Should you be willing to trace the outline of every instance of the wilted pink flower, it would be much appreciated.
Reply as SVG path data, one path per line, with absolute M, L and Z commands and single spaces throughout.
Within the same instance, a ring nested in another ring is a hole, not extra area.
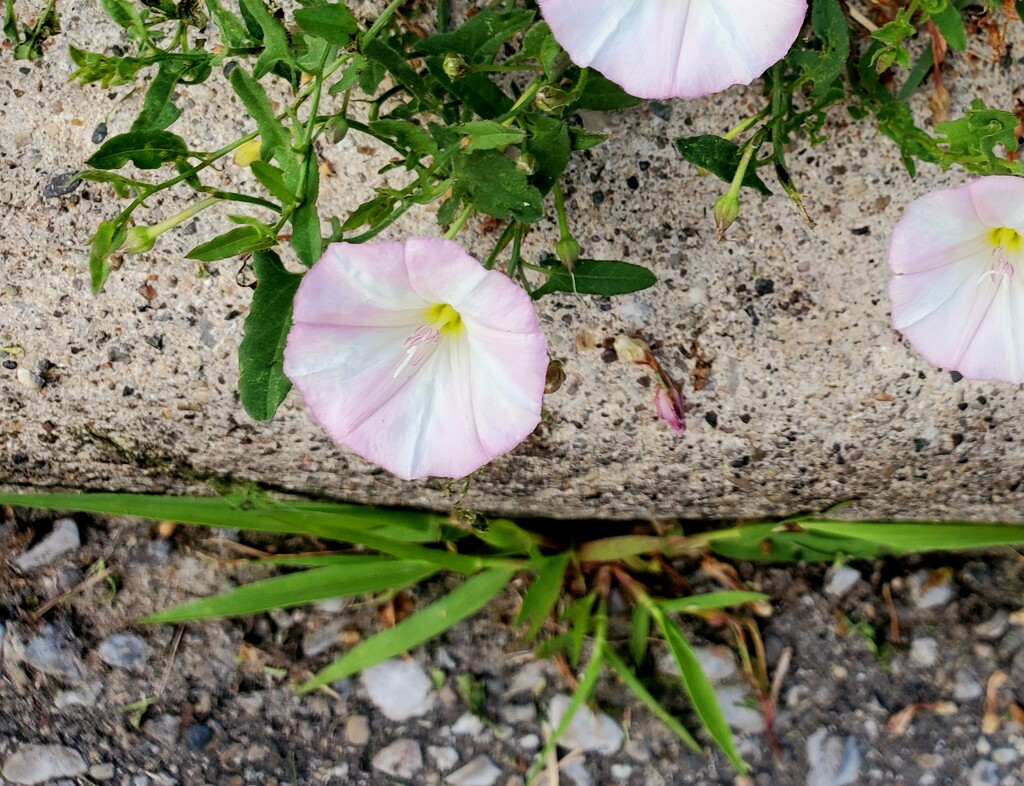
M 618 360 L 649 368 L 654 372 L 657 385 L 655 393 L 655 407 L 659 417 L 679 434 L 685 433 L 685 403 L 681 388 L 669 375 L 654 356 L 648 344 L 640 339 L 621 334 L 613 341 Z
M 933 192 L 910 203 L 891 236 L 888 261 L 895 275 L 889 287 L 893 324 L 930 363 L 979 380 L 993 379 L 1024 383 L 1024 277 L 1015 270 L 1024 260 L 1024 179 L 1010 176 L 989 176 L 957 188 Z
M 591 66 L 635 96 L 646 98 L 695 97 L 721 91 L 735 84 L 748 84 L 785 55 L 800 31 L 807 10 L 807 0 L 537 0 L 556 40 L 578 66 Z
M 502 273 L 486 269 L 451 240 L 416 238 L 406 241 L 356 245 L 332 243 L 319 262 L 305 275 L 294 300 L 294 323 L 285 348 L 284 371 L 301 393 L 312 413 L 333 439 L 406 480 L 428 476 L 463 477 L 521 442 L 539 423 L 547 363 L 546 342 L 528 294 Z

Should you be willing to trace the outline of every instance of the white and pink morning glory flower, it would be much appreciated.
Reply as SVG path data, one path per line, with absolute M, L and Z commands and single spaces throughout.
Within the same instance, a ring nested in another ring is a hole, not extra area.
M 786 55 L 801 29 L 807 9 L 807 0 L 537 0 L 554 37 L 578 66 L 592 67 L 633 95 L 644 98 L 696 97 L 721 91 L 735 84 L 749 84 Z
M 991 175 L 957 188 L 933 192 L 910 203 L 891 236 L 888 261 L 895 275 L 889 287 L 893 324 L 930 363 L 973 379 L 1024 382 L 1024 178 Z
M 330 245 L 321 260 L 305 275 L 294 300 L 293 325 L 285 348 L 284 371 L 302 395 L 315 418 L 334 440 L 406 480 L 430 476 L 463 477 L 520 443 L 539 424 L 548 358 L 545 340 L 528 294 L 501 272 L 486 269 L 451 240 L 416 238 L 405 241 L 355 245 L 340 243 Z

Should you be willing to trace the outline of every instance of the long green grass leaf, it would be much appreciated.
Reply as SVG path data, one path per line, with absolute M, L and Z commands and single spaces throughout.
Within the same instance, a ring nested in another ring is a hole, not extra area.
M 686 613 L 690 614 L 753 602 L 769 600 L 770 596 L 761 593 L 749 591 L 722 591 L 720 592 L 712 592 L 694 596 L 657 601 L 657 605 L 664 611 Z
M 386 659 L 400 654 L 438 635 L 486 606 L 513 578 L 515 571 L 510 569 L 493 568 L 468 579 L 442 598 L 404 619 L 392 628 L 382 631 L 359 643 L 343 657 L 321 671 L 310 680 L 298 687 L 298 693 L 307 693 L 321 686 L 350 675 Z
M 655 699 L 624 661 L 620 658 L 609 648 L 604 653 L 605 659 L 608 664 L 619 676 L 630 691 L 663 723 L 678 736 L 689 747 L 697 753 L 701 752 L 701 746 L 673 715 Z
M 222 594 L 172 608 L 143 618 L 143 623 L 165 623 L 253 614 L 274 609 L 307 604 L 322 600 L 404 587 L 422 580 L 436 572 L 436 565 L 379 558 L 373 563 L 343 565 L 313 569 L 254 582 Z
M 515 622 L 515 626 L 527 625 L 527 629 L 523 635 L 523 640 L 528 642 L 534 639 L 554 608 L 561 594 L 565 575 L 571 556 L 570 551 L 545 558 L 534 580 L 523 599 L 522 606 Z
M 684 687 L 702 724 L 740 774 L 745 774 L 747 768 L 736 748 L 732 733 L 717 699 L 713 686 L 703 671 L 695 652 L 683 635 L 679 628 L 656 607 L 651 607 L 652 615 L 680 668 Z

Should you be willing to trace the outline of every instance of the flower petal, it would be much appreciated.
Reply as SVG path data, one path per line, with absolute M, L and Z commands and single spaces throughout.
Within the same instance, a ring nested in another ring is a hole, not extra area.
M 634 95 L 645 98 L 692 97 L 718 92 L 734 84 L 748 84 L 785 55 L 800 31 L 806 12 L 807 0 L 589 0 L 585 5 L 579 0 L 537 0 L 556 39 L 578 66 L 591 66 Z
M 285 371 L 331 438 L 405 479 L 433 476 L 463 477 L 521 442 L 539 423 L 547 361 L 546 342 L 528 294 L 503 274 L 485 269 L 456 244 L 446 240 L 414 239 L 401 244 L 376 244 L 370 247 L 335 244 L 305 277 L 295 301 L 294 323 L 285 352 Z M 463 317 L 460 329 L 422 332 L 432 306 L 449 304 Z M 335 314 L 331 303 L 343 309 Z

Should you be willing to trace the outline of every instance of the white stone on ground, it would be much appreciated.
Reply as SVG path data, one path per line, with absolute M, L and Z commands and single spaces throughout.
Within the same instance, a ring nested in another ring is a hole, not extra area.
M 73 706 L 80 706 L 89 707 L 94 706 L 104 688 L 100 681 L 93 681 L 83 684 L 80 688 L 60 691 L 54 696 L 54 705 L 58 710 Z
M 997 768 L 993 762 L 986 760 L 979 760 L 973 767 L 970 772 L 969 779 L 969 786 L 998 786 L 1000 780 Z
M 427 753 L 433 761 L 436 768 L 439 772 L 446 772 L 451 770 L 458 764 L 459 756 L 457 749 L 451 746 L 434 746 L 432 745 L 427 747 Z
M 934 638 L 928 637 L 921 637 L 913 639 L 909 656 L 912 662 L 918 666 L 926 668 L 934 666 L 938 659 L 938 652 L 939 644 Z
M 20 786 L 32 786 L 61 778 L 77 777 L 87 772 L 88 766 L 83 757 L 76 751 L 67 747 L 56 745 L 28 745 L 20 748 L 8 758 L 2 769 L 2 774 L 5 779 Z
M 519 670 L 512 678 L 504 694 L 504 699 L 524 693 L 538 694 L 542 691 L 546 684 L 545 666 L 543 662 L 537 661 L 532 661 Z
M 810 766 L 806 779 L 806 786 L 847 786 L 857 781 L 861 766 L 861 755 L 855 738 L 851 736 L 844 738 L 829 734 L 825 727 L 820 727 L 807 739 L 806 752 Z
M 317 626 L 306 632 L 302 639 L 301 645 L 303 653 L 308 657 L 314 657 L 340 645 L 346 627 L 350 621 L 346 619 L 335 619 L 321 626 Z
M 560 767 L 563 773 L 577 786 L 597 786 L 593 777 L 585 765 L 585 758 L 573 758 Z
M 744 687 L 735 685 L 724 685 L 715 687 L 716 696 L 726 720 L 730 727 L 737 731 L 753 734 L 763 733 L 766 729 L 766 723 L 763 714 L 752 701 L 751 693 Z
M 970 701 L 981 697 L 983 693 L 983 687 L 973 675 L 965 669 L 961 669 L 956 672 L 953 688 L 954 698 L 958 701 Z
M 483 721 L 477 716 L 471 712 L 467 712 L 460 716 L 451 727 L 451 732 L 456 735 L 463 735 L 476 736 L 482 733 L 484 729 Z
M 81 543 L 78 527 L 74 520 L 69 518 L 62 518 L 54 522 L 52 531 L 34 546 L 13 560 L 14 566 L 20 571 L 28 571 L 48 565 L 62 555 L 79 548 Z
M 595 714 L 585 705 L 578 709 L 558 743 L 562 748 L 596 752 L 607 755 L 615 754 L 622 745 L 624 734 L 619 724 L 605 713 Z M 550 704 L 549 710 L 552 727 L 558 729 L 571 702 L 571 697 L 561 694 L 554 697 Z
M 920 570 L 909 576 L 908 581 L 911 599 L 919 609 L 937 608 L 945 605 L 952 599 L 954 590 L 948 573 L 942 573 L 938 571 Z
M 98 657 L 105 663 L 114 667 L 137 671 L 144 667 L 150 655 L 150 649 L 146 642 L 137 635 L 128 633 L 119 633 L 109 637 L 100 644 L 97 650 Z
M 371 763 L 376 770 L 401 779 L 409 779 L 423 768 L 423 758 L 419 744 L 413 740 L 405 738 L 401 738 L 382 749 L 374 756 Z
M 835 597 L 841 597 L 847 594 L 862 578 L 862 574 L 857 570 L 847 565 L 840 565 L 829 569 L 826 575 L 826 583 L 823 591 L 828 595 Z
M 346 719 L 345 730 L 345 736 L 348 742 L 354 745 L 364 745 L 369 741 L 371 732 L 368 720 L 365 715 L 351 715 Z
M 390 720 L 399 721 L 424 715 L 433 707 L 435 699 L 432 683 L 422 666 L 414 660 L 389 659 L 363 670 L 360 678 L 371 702 Z
M 738 668 L 735 656 L 729 649 L 720 645 L 694 647 L 694 652 L 701 667 L 708 679 L 714 682 L 722 682 L 737 673 Z M 679 677 L 681 673 L 678 663 L 672 653 L 667 653 L 657 660 L 659 671 L 665 675 Z
M 451 786 L 493 786 L 503 772 L 485 755 L 480 755 L 470 761 L 465 765 L 445 778 L 443 782 Z
M 992 617 L 985 621 L 974 626 L 974 631 L 978 637 L 988 640 L 992 640 L 999 639 L 1007 630 L 1009 623 L 1009 615 L 1006 610 L 999 609 Z

